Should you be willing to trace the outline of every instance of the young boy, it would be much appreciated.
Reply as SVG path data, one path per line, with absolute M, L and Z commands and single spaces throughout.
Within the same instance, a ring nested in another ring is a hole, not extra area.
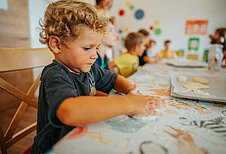
M 147 51 L 149 43 L 150 38 L 149 40 L 150 35 L 149 32 L 144 29 L 141 29 L 137 32 L 139 33 L 143 35 L 144 35 L 145 47 L 146 47 L 142 55 L 140 56 L 139 57 L 139 65 L 142 66 L 148 62 L 147 59 L 148 56 Z
M 154 115 L 158 114 L 154 109 L 164 106 L 164 101 L 158 98 L 156 100 L 149 96 L 134 95 L 135 91 L 134 86 L 121 76 L 102 69 L 93 63 L 97 57 L 96 50 L 100 44 L 108 22 L 104 17 L 98 16 L 95 8 L 91 5 L 86 3 L 73 0 L 61 0 L 50 4 L 47 8 L 43 25 L 41 25 L 42 29 L 41 37 L 40 41 L 48 46 L 50 50 L 54 55 L 55 59 L 51 64 L 45 67 L 42 73 L 39 93 L 38 106 L 37 133 L 32 148 L 32 153 L 44 153 L 65 135 L 75 127 L 81 125 L 85 125 L 102 121 L 124 114 L 149 114 Z M 120 92 L 127 94 L 126 96 L 104 97 L 94 96 L 97 89 L 108 94 L 113 87 Z
M 176 59 L 179 57 L 177 56 L 176 52 L 170 50 L 171 41 L 170 40 L 166 40 L 164 43 L 164 45 L 165 49 L 161 51 L 159 55 L 161 58 Z
M 106 33 L 103 38 L 102 41 L 101 45 L 99 47 L 99 51 L 97 51 L 98 58 L 96 59 L 95 63 L 100 66 L 100 67 L 104 69 L 109 70 L 108 66 L 108 62 L 113 60 L 113 52 L 112 48 L 116 45 L 118 38 L 118 36 L 115 30 L 115 28 L 111 19 L 109 19 L 110 23 L 109 21 L 106 31 Z
M 148 31 L 144 29 L 142 29 L 137 32 L 140 33 L 144 35 L 145 37 L 145 46 L 146 48 L 143 53 L 142 56 L 139 56 L 139 65 L 142 66 L 147 63 L 153 63 L 157 62 L 160 58 L 159 55 L 154 55 L 156 56 L 150 57 L 148 56 L 148 52 L 150 52 L 150 49 L 157 43 L 153 40 L 150 40 L 150 35 Z
M 115 67 L 117 67 L 118 71 L 118 75 L 119 74 L 125 77 L 128 77 L 134 73 L 138 70 L 139 70 L 139 60 L 138 56 L 141 56 L 143 53 L 145 49 L 145 38 L 142 34 L 133 32 L 127 35 L 125 39 L 125 47 L 127 50 L 127 52 L 122 54 L 119 58 L 113 60 L 109 65 Z M 113 68 L 109 69 L 112 70 L 112 69 Z

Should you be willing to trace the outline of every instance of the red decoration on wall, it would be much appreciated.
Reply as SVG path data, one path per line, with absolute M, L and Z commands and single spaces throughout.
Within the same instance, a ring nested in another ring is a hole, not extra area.
M 152 30 L 155 28 L 152 26 L 150 26 L 149 29 Z
M 208 22 L 208 20 L 187 20 L 186 23 L 185 31 L 185 35 L 193 35 L 191 34 L 205 35 L 207 34 Z
M 118 16 L 122 16 L 126 13 L 125 12 L 124 10 L 119 10 L 118 14 L 120 15 Z

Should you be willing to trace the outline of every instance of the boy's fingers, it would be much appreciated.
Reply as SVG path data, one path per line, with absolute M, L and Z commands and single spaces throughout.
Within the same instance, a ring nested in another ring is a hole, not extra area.
M 160 97 L 156 96 L 145 95 L 143 95 L 149 99 L 160 99 Z
M 146 111 L 145 114 L 145 115 L 158 116 L 162 116 L 163 114 L 159 112 L 158 112 L 155 110 L 148 110 L 150 111 Z
M 161 99 L 149 99 L 148 102 L 151 103 L 165 104 L 167 104 L 165 100 Z
M 148 107 L 149 109 L 153 109 L 164 108 L 166 106 L 164 104 L 158 103 L 148 103 Z

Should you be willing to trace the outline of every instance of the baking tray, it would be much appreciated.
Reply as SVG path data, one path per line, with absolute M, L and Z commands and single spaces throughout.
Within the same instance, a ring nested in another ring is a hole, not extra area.
M 195 60 L 179 59 L 175 60 L 169 60 L 165 61 L 166 63 L 167 64 L 171 66 L 178 67 L 184 67 L 195 68 L 204 67 L 208 67 L 208 64 L 206 62 Z
M 226 103 L 226 78 L 225 73 L 217 73 L 213 76 L 209 76 L 201 74 L 193 74 L 185 73 L 171 72 L 171 85 L 170 96 L 181 98 L 193 99 L 200 100 L 217 102 L 221 102 Z M 180 82 L 176 79 L 181 75 L 183 75 L 187 76 L 188 81 L 192 81 L 192 78 L 196 76 L 203 77 L 207 79 L 209 83 L 209 88 L 204 90 L 202 89 L 200 89 L 204 92 L 208 92 L 210 95 L 197 94 L 193 92 L 189 91 L 185 88 L 183 86 L 184 82 Z

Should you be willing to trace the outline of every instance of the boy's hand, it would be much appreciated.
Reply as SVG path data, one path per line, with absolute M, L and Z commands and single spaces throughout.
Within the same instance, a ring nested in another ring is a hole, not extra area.
M 163 108 L 165 108 L 167 104 L 165 100 L 160 98 L 160 97 L 155 96 L 141 95 L 126 95 L 129 97 L 132 107 L 132 113 L 130 114 L 135 114 L 152 115 L 162 115 L 162 114 L 157 112 L 156 109 Z
M 138 87 L 135 85 L 134 86 L 132 89 L 128 90 L 126 94 L 129 95 L 131 94 L 136 95 L 142 95 L 139 91 Z

